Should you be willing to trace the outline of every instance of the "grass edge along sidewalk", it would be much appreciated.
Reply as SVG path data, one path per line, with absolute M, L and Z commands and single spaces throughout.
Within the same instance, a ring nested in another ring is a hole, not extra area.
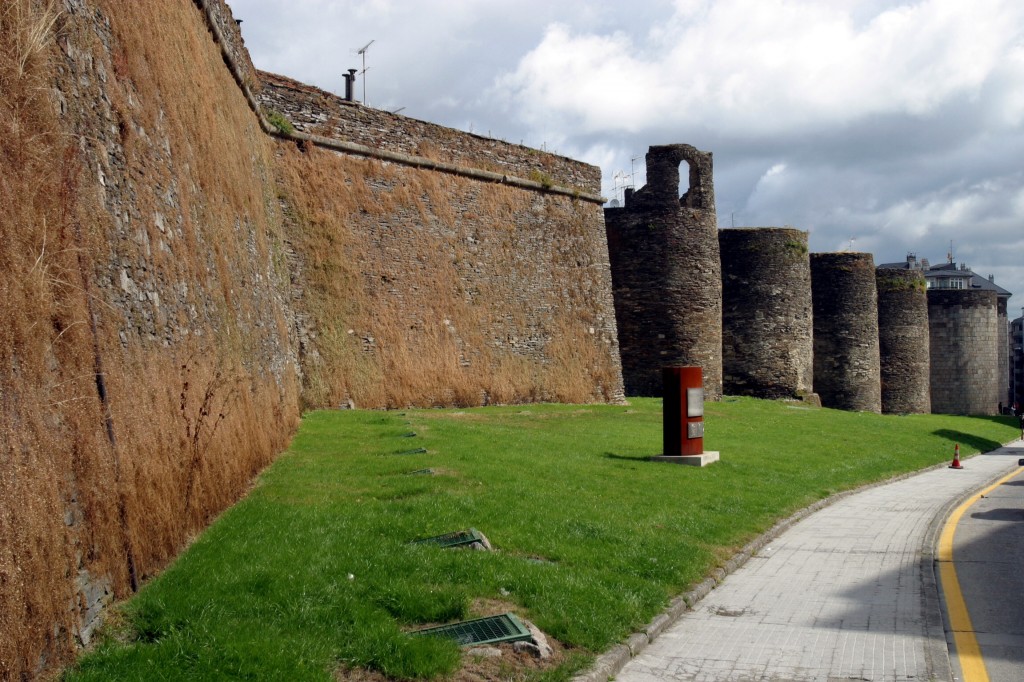
M 1017 435 L 1010 419 L 993 417 L 891 416 L 844 412 L 749 399 L 730 398 L 706 405 L 707 448 L 722 451 L 722 461 L 704 469 L 648 463 L 661 450 L 661 401 L 636 399 L 628 406 L 536 405 L 462 410 L 308 413 L 290 449 L 262 474 L 251 495 L 226 513 L 170 567 L 121 608 L 121 625 L 107 628 L 106 641 L 65 675 L 69 679 L 168 679 L 331 679 L 340 670 L 367 669 L 391 678 L 427 678 L 453 674 L 460 664 L 460 651 L 446 641 L 405 636 L 410 629 L 468 618 L 497 603 L 527 617 L 572 654 L 546 677 L 561 680 L 648 623 L 676 597 L 719 569 L 744 545 L 796 511 L 836 493 L 947 461 L 956 442 L 965 454 L 992 449 Z M 412 540 L 470 527 L 481 529 L 498 551 L 476 552 L 411 544 Z

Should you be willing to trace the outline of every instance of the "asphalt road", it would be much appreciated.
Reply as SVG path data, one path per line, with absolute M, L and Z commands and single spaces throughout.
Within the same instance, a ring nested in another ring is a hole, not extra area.
M 991 490 L 966 509 L 957 526 L 953 541 L 953 559 L 959 583 L 990 682 L 1019 682 L 1024 679 L 1024 466 L 1014 477 Z M 974 682 L 963 675 L 956 656 L 952 656 L 954 669 L 960 680 Z M 951 653 L 955 651 L 953 634 L 948 634 Z M 1024 449 L 1020 449 L 1020 456 L 1024 458 Z

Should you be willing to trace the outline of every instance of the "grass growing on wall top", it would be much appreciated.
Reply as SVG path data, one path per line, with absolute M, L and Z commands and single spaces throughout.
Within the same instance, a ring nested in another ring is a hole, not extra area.
M 949 460 L 956 441 L 965 453 L 993 448 L 1018 434 L 1010 419 L 922 415 L 901 417 L 800 408 L 769 401 L 731 398 L 706 405 L 707 448 L 722 451 L 722 461 L 704 469 L 650 463 L 646 458 L 661 451 L 660 401 L 639 398 L 630 406 L 553 406 L 387 412 L 316 412 L 307 415 L 291 449 L 266 471 L 250 496 L 222 517 L 181 559 L 124 608 L 126 626 L 120 637 L 86 658 L 67 680 L 132 679 L 158 669 L 165 679 L 215 679 L 234 677 L 327 680 L 340 668 L 370 668 L 393 678 L 426 678 L 452 674 L 459 664 L 458 650 L 444 643 L 406 637 L 404 630 L 474 616 L 483 604 L 501 603 L 527 617 L 552 637 L 576 652 L 600 652 L 650 620 L 673 596 L 696 582 L 775 520 L 837 491 Z M 441 549 L 407 544 L 410 540 L 473 526 L 485 533 L 498 551 L 492 553 Z M 409 474 L 426 466 L 435 469 L 432 476 Z M 426 454 L 397 454 L 421 446 Z

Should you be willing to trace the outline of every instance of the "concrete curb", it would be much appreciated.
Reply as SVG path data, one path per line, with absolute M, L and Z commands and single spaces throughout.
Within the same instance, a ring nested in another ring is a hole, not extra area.
M 589 669 L 573 677 L 571 682 L 607 682 L 619 673 L 629 660 L 637 656 L 652 642 L 721 583 L 729 575 L 737 570 L 762 548 L 800 520 L 853 494 L 899 481 L 924 473 L 949 467 L 945 462 L 838 493 L 809 505 L 775 524 L 767 531 L 747 544 L 707 578 L 692 589 L 674 598 L 665 611 L 657 616 L 640 632 L 631 634 L 625 641 L 600 654 Z M 948 678 L 935 678 L 937 682 L 947 682 L 953 679 L 946 641 L 942 615 L 941 594 L 935 567 L 935 552 L 940 531 L 950 513 L 966 499 L 1001 477 L 1004 473 L 962 495 L 959 499 L 944 506 L 935 516 L 926 531 L 922 546 L 922 574 L 926 583 L 923 593 L 925 616 L 928 620 L 929 642 L 927 649 L 932 670 L 951 670 Z M 988 453 L 979 453 L 963 459 L 971 459 Z M 1002 446 L 1006 447 L 1020 439 L 1016 439 Z

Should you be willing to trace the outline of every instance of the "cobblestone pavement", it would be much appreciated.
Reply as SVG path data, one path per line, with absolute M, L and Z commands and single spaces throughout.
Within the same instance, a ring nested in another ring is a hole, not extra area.
M 616 676 L 616 682 L 698 681 L 703 682 L 885 680 L 952 680 L 932 559 L 938 531 L 952 507 L 963 497 L 1017 466 L 1017 459 L 1024 455 L 1019 443 L 962 461 L 965 469 L 938 468 L 850 495 L 798 522 L 766 546 L 635 657 Z

